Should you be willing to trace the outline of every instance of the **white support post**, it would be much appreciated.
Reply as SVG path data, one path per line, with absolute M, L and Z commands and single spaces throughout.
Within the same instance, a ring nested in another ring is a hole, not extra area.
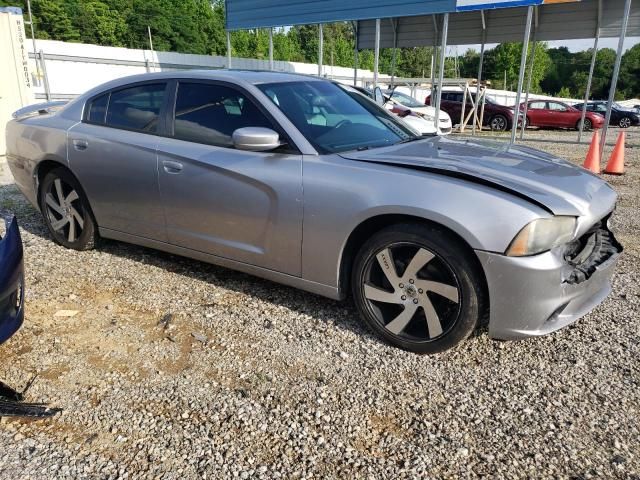
M 631 0 L 626 0 L 622 20 L 621 35 L 620 33 L 616 59 L 611 84 L 607 106 L 607 112 L 603 129 L 600 151 L 602 157 L 604 152 L 610 119 L 611 119 L 612 106 L 615 99 L 615 96 L 622 57 L 624 49 L 624 41 L 625 41 L 631 7 Z
M 318 57 L 318 76 L 321 77 L 323 73 L 323 25 L 319 23 L 319 34 Z
M 434 30 L 434 37 L 432 57 L 431 80 L 430 105 L 435 107 L 436 96 L 435 81 L 435 66 L 438 65 L 438 34 L 439 30 L 438 27 L 438 23 L 435 15 L 432 15 L 432 18 Z
M 441 42 L 440 50 L 441 48 L 439 63 L 440 61 L 439 70 L 439 75 L 436 99 L 436 105 L 435 118 L 434 120 L 437 131 L 439 131 L 439 121 L 443 79 L 444 81 L 445 56 L 447 41 L 449 18 L 449 14 L 445 13 L 444 15 Z
M 512 122 L 511 143 L 515 143 L 518 125 L 518 121 L 520 114 L 520 102 L 524 79 L 528 49 L 528 45 L 530 36 L 533 14 L 533 6 L 529 6 L 527 10 L 527 17 L 523 42 L 520 68 L 517 93 L 516 94 L 516 100 L 514 110 L 514 114 Z
M 374 83 L 373 87 L 376 88 L 378 83 L 379 63 L 380 38 L 380 19 L 376 19 L 375 26 L 375 34 L 374 57 Z
M 537 7 L 533 7 L 535 8 L 535 27 L 533 35 L 532 44 L 532 51 L 528 75 L 526 91 L 525 96 L 524 109 L 522 118 L 522 122 L 520 134 L 520 140 L 523 140 L 526 127 L 526 122 L 528 110 L 528 104 L 530 93 L 535 62 L 535 57 L 537 46 L 538 18 L 538 12 Z
M 34 28 L 32 12 L 31 7 L 31 1 L 27 0 L 27 4 L 28 14 L 29 19 L 28 23 L 30 27 L 34 58 L 36 69 L 36 76 L 37 80 L 36 84 L 39 86 L 42 78 L 41 69 L 38 57 Z
M 396 65 L 397 47 L 397 20 L 391 19 L 391 23 L 393 30 L 393 49 L 392 54 L 391 81 L 391 85 L 394 86 L 395 76 Z
M 269 70 L 272 71 L 274 70 L 274 65 L 273 44 L 273 29 L 271 26 L 269 29 Z
M 597 55 L 600 36 L 600 30 L 602 14 L 602 0 L 598 0 L 598 17 L 593 49 L 589 73 L 581 115 L 580 125 L 578 135 L 578 142 L 581 142 L 584 129 L 584 121 L 586 116 L 587 106 L 590 96 L 593 77 Z
M 358 64 L 359 59 L 358 56 L 358 25 L 357 21 L 351 23 L 352 24 L 354 35 L 354 77 L 353 82 L 354 86 L 357 86 Z
M 482 30 L 482 39 L 479 62 L 476 91 L 475 102 L 475 106 L 474 119 L 472 131 L 472 136 L 475 136 L 477 124 L 478 124 L 478 110 L 480 105 L 479 103 L 484 59 L 486 40 L 486 21 L 485 14 L 484 10 L 481 10 Z M 482 129 L 482 125 L 480 123 L 480 129 Z
M 231 57 L 232 59 L 231 40 L 230 33 L 227 29 L 226 34 L 227 54 L 227 69 L 231 69 Z

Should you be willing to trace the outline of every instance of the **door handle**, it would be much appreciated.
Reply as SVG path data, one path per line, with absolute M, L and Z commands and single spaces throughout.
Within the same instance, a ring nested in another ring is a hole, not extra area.
M 183 164 L 178 162 L 170 161 L 163 161 L 162 163 L 164 169 L 166 173 L 173 174 L 177 174 L 181 172 L 183 168 Z
M 79 151 L 86 150 L 88 147 L 88 143 L 86 140 L 80 139 L 74 139 L 73 142 L 74 149 Z

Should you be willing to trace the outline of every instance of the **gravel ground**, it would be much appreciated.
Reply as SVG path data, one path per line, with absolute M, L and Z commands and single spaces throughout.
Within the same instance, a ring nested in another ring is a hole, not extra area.
M 338 303 L 218 267 L 108 240 L 97 251 L 78 253 L 52 244 L 39 215 L 25 202 L 0 161 L 0 216 L 19 215 L 24 242 L 27 277 L 27 308 L 24 328 L 1 348 L 0 379 L 20 388 L 35 374 L 39 375 L 27 395 L 29 401 L 46 401 L 65 410 L 48 420 L 1 419 L 0 428 L 0 478 L 165 478 L 452 478 L 471 477 L 524 478 L 640 478 L 640 349 L 638 328 L 640 297 L 640 149 L 627 150 L 627 175 L 609 179 L 621 195 L 614 228 L 627 250 L 619 263 L 611 296 L 596 310 L 572 326 L 542 339 L 519 342 L 490 341 L 482 331 L 454 350 L 434 356 L 418 356 L 386 346 L 362 326 L 351 303 Z M 532 144 L 580 163 L 587 146 Z M 62 308 L 79 311 L 70 319 L 54 316 Z

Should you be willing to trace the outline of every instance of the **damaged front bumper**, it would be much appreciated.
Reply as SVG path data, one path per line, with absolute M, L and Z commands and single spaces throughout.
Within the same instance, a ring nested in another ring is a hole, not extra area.
M 0 345 L 16 332 L 22 324 L 24 316 L 24 284 L 23 251 L 21 239 L 17 222 L 15 218 L 7 225 L 6 235 L 0 240 Z
M 504 255 L 480 251 L 476 252 L 483 266 L 487 280 L 490 299 L 489 335 L 493 338 L 509 340 L 544 335 L 559 329 L 581 318 L 602 302 L 612 290 L 610 281 L 616 263 L 623 249 L 608 228 L 607 219 L 604 219 L 575 241 L 565 247 L 530 257 L 509 257 Z

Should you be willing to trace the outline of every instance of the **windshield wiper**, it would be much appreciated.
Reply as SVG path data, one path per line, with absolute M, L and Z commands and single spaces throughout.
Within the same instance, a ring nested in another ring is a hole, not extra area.
M 410 137 L 399 141 L 395 143 L 395 145 L 408 143 L 411 142 L 422 139 L 425 137 L 414 136 L 416 137 Z

